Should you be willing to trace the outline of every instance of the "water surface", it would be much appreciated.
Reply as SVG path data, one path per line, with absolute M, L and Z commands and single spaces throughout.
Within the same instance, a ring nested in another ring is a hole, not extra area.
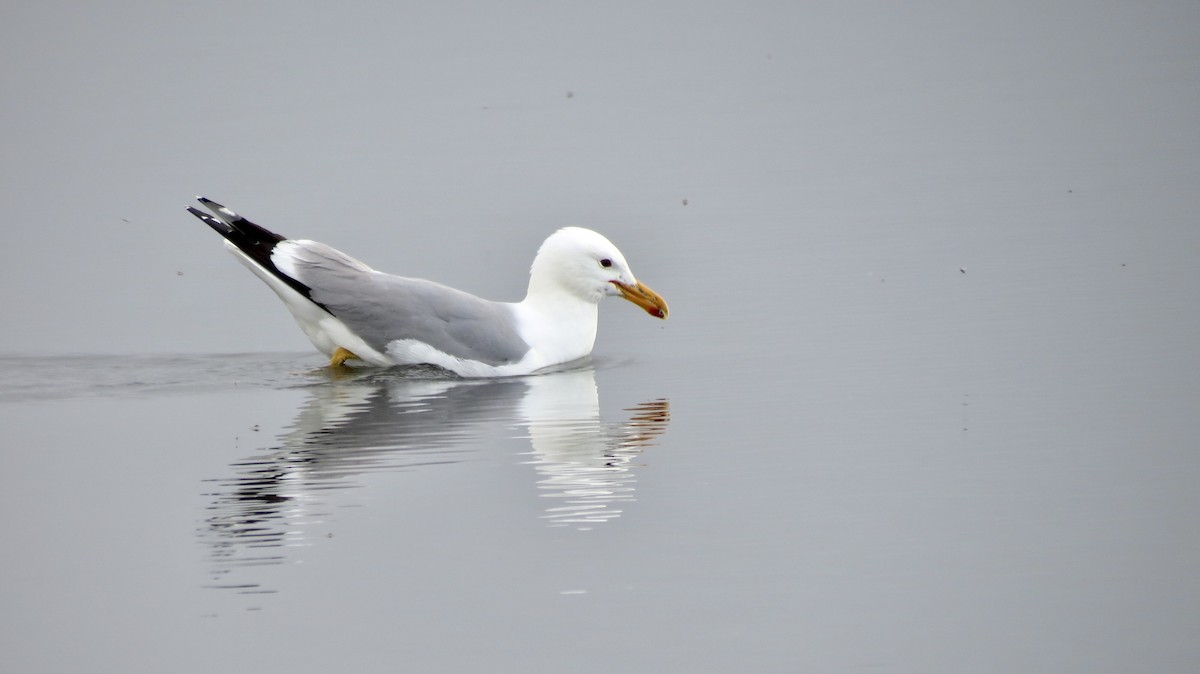
M 585 661 L 592 668 L 724 670 L 751 648 L 756 663 L 781 672 L 795 662 L 887 669 L 901 662 L 948 668 L 950 662 L 1053 662 L 1064 670 L 1098 661 L 1184 663 L 1192 652 L 1195 537 L 1190 536 L 1200 464 L 1190 446 L 1171 439 L 1195 432 L 1194 422 L 1175 417 L 1165 397 L 1154 425 L 1128 421 L 1128 392 L 1081 381 L 1033 398 L 999 379 L 967 381 L 923 367 L 927 383 L 891 376 L 832 376 L 812 362 L 806 376 L 765 377 L 748 361 L 667 383 L 629 359 L 605 359 L 548 375 L 489 381 L 455 379 L 426 371 L 330 372 L 314 354 L 72 358 L 35 367 L 22 358 L 3 359 L 5 371 L 39 370 L 7 381 L 0 394 L 8 548 L 6 632 L 35 644 L 49 625 L 77 636 L 72 645 L 28 662 L 190 671 L 254 666 L 272 671 L 313 666 L 387 672 L 392 658 L 419 668 L 484 667 L 499 656 L 509 671 Z M 262 639 L 299 639 L 315 645 L 265 655 Z M 1131 613 L 1144 631 L 1128 636 Z

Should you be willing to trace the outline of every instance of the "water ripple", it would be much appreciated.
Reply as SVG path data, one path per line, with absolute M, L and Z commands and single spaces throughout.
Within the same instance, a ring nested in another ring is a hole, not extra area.
M 627 409 L 628 418 L 617 423 L 602 422 L 593 368 L 588 367 L 538 376 L 495 380 L 465 380 L 432 373 L 399 370 L 339 373 L 324 369 L 309 372 L 305 399 L 292 422 L 265 450 L 231 464 L 229 475 L 210 481 L 209 504 L 198 534 L 210 551 L 214 587 L 245 593 L 271 592 L 258 583 L 234 579 L 236 569 L 287 563 L 294 549 L 314 544 L 337 509 L 345 508 L 345 498 L 330 498 L 337 492 L 367 488 L 364 474 L 428 469 L 476 459 L 481 446 L 491 439 L 524 439 L 531 445 L 525 461 L 533 466 L 537 492 L 549 501 L 542 516 L 549 526 L 587 529 L 619 517 L 635 498 L 635 461 L 667 428 L 671 414 L 668 400 L 653 400 Z

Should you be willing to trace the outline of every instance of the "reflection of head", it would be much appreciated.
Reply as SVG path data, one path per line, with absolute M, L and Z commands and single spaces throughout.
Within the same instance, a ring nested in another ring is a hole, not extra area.
M 536 460 L 534 466 L 542 477 L 538 484 L 542 496 L 556 500 L 544 516 L 552 526 L 574 526 L 585 528 L 621 516 L 620 504 L 634 500 L 634 479 L 630 463 L 655 438 L 663 433 L 669 420 L 669 407 L 666 401 L 658 401 L 635 408 L 638 413 L 626 424 L 606 425 L 600 421 L 598 394 L 592 370 L 588 369 L 538 377 L 521 403 L 521 415 L 527 427 Z

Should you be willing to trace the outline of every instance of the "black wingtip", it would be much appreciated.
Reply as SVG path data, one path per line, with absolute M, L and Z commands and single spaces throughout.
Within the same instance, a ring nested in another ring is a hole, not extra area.
M 213 227 L 241 249 L 246 250 L 247 245 L 262 247 L 268 252 L 277 243 L 286 239 L 283 236 L 259 226 L 222 205 L 203 196 L 196 196 L 197 200 L 211 211 L 211 215 L 189 206 L 187 210 Z M 214 220 L 223 224 L 219 226 L 214 224 Z M 231 238 L 230 233 L 236 235 Z
M 228 238 L 233 231 L 232 227 L 208 214 L 201 211 L 191 206 L 187 206 L 186 210 L 219 233 Z
M 272 259 L 274 247 L 285 238 L 278 234 L 259 226 L 219 204 L 202 196 L 196 196 L 197 201 L 211 210 L 211 215 L 191 206 L 187 206 L 186 210 L 216 231 L 244 255 L 275 276 L 319 307 L 328 312 L 328 308 L 312 298 L 311 289 L 300 281 L 282 272 L 274 263 Z
M 249 223 L 246 219 L 236 213 L 223 205 L 205 197 L 197 197 L 198 201 L 212 212 L 213 215 L 220 220 L 236 228 L 240 228 L 241 223 Z M 253 225 L 253 223 L 248 224 Z

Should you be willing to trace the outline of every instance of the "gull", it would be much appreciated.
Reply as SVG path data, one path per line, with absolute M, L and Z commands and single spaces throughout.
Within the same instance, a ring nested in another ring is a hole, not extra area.
M 580 227 L 565 227 L 551 234 L 539 248 L 531 266 L 527 294 L 521 302 L 495 302 L 428 280 L 404 277 L 377 271 L 347 254 L 316 241 L 285 238 L 250 221 L 208 198 L 196 198 L 212 215 L 190 206 L 186 209 L 224 237 L 224 246 L 278 295 L 315 348 L 330 358 L 330 367 L 342 367 L 350 363 L 382 367 L 424 364 L 437 366 L 467 378 L 523 375 L 584 358 L 592 352 L 597 331 L 598 303 L 606 296 L 621 296 L 657 318 L 667 319 L 669 307 L 660 295 L 636 279 L 622 253 L 602 234 Z

